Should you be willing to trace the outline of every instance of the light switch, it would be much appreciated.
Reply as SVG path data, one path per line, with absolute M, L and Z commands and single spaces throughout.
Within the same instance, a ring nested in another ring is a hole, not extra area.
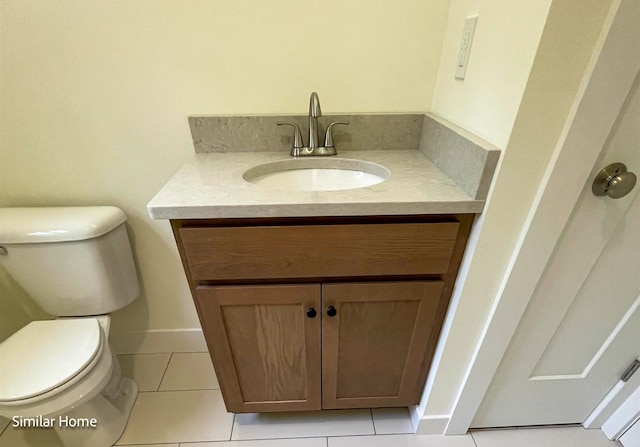
M 466 18 L 462 37 L 456 65 L 455 78 L 464 80 L 469 59 L 469 55 L 478 17 L 479 16 L 472 16 Z

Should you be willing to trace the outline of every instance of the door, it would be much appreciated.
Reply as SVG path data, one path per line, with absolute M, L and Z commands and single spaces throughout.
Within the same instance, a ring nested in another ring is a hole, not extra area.
M 592 193 L 591 181 L 600 169 L 614 162 L 622 162 L 633 172 L 640 175 L 640 73 L 638 73 L 589 181 L 585 186 L 551 258 L 486 395 L 471 425 L 477 427 L 582 423 L 615 383 L 633 360 L 640 356 L 640 198 L 638 185 L 624 198 L 597 197 Z
M 443 281 L 410 282 L 327 284 L 322 286 L 323 315 L 322 319 L 323 367 L 323 408 L 360 408 L 406 406 L 418 403 L 423 388 L 425 375 L 438 334 L 434 333 L 433 322 L 437 312 L 444 285 Z
M 320 284 L 306 285 L 224 286 L 219 287 L 201 286 L 196 289 L 196 301 L 205 335 L 228 411 L 239 413 L 280 411 L 319 410 L 321 405 L 320 372 Z

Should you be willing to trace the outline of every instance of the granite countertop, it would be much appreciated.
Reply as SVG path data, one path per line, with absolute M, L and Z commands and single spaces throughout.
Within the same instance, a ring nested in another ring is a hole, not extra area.
M 386 181 L 370 187 L 348 190 L 313 192 L 273 190 L 245 181 L 242 176 L 246 170 L 259 164 L 291 158 L 286 152 L 259 152 L 197 153 L 180 171 L 176 173 L 148 204 L 148 212 L 153 219 L 240 218 L 263 217 L 348 216 L 469 213 L 480 213 L 485 201 L 472 198 L 419 150 L 358 150 L 354 151 L 340 151 L 337 157 L 363 160 L 382 164 L 392 173 Z

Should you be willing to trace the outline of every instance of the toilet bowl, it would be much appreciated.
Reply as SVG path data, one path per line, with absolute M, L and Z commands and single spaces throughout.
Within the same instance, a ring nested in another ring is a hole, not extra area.
M 0 208 L 0 264 L 39 306 L 57 319 L 31 322 L 0 344 L 0 415 L 10 420 L 12 426 L 26 429 L 38 427 L 53 428 L 65 447 L 111 447 L 123 433 L 139 389 L 133 380 L 122 377 L 117 359 L 109 345 L 110 313 L 126 306 L 138 296 L 140 289 L 126 229 L 124 212 L 115 207 L 66 207 L 62 208 Z
M 66 447 L 97 446 L 112 446 L 123 432 L 139 389 L 133 380 L 121 377 L 118 362 L 107 341 L 110 319 L 107 315 L 94 318 L 75 318 L 31 322 L 0 345 L 0 376 L 5 386 L 0 387 L 0 415 L 10 420 L 13 426 L 22 428 L 49 427 L 54 429 Z

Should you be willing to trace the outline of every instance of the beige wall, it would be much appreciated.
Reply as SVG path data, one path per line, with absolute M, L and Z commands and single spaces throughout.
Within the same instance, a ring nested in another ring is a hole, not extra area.
M 433 112 L 485 139 L 503 150 L 506 146 L 530 71 L 533 60 L 547 15 L 552 0 L 451 0 L 441 59 L 432 106 Z M 466 18 L 477 15 L 478 19 L 465 79 L 461 80 L 454 78 L 459 46 Z
M 508 140 L 486 210 L 476 224 L 446 323 L 447 336 L 442 338 L 438 349 L 439 357 L 433 368 L 419 414 L 427 420 L 438 421 L 432 427 L 445 422 L 452 410 L 463 378 L 498 293 L 510 260 L 541 181 L 570 110 L 611 4 L 611 0 L 560 0 L 552 2 L 546 23 L 541 15 L 538 19 L 544 30 L 536 53 L 530 53 L 533 68 L 522 86 L 521 101 L 513 111 L 512 104 L 472 105 L 457 112 L 460 117 L 477 107 L 490 114 L 498 114 L 500 107 L 513 123 L 512 130 L 506 127 L 502 137 Z M 450 91 L 439 92 L 441 85 L 439 77 L 435 98 L 447 96 Z M 503 62 L 493 68 L 499 72 L 508 60 L 505 54 Z M 492 89 L 499 93 L 500 84 L 493 84 Z M 452 0 L 452 10 L 456 9 L 457 0 Z M 490 92 L 483 92 L 482 96 L 490 96 Z M 514 0 L 503 0 L 510 5 Z
M 4 340 L 33 319 L 46 318 L 50 318 L 44 312 L 40 311 L 26 294 L 13 280 L 4 270 L 0 268 L 0 342 Z M 10 297 L 19 299 L 8 299 Z
M 145 205 L 193 151 L 186 117 L 191 114 L 306 113 L 310 91 L 318 90 L 324 112 L 360 112 L 427 111 L 431 102 L 448 9 L 448 0 L 406 0 L 399 4 L 383 0 L 318 1 L 306 0 L 135 0 L 1 0 L 0 5 L 0 110 L 0 204 L 7 206 L 114 204 L 127 212 L 144 291 L 140 299 L 114 316 L 113 331 L 199 327 L 167 221 L 152 221 L 147 215 Z M 17 292 L 0 284 L 1 300 L 16 299 Z M 24 321 L 20 308 L 12 305 L 7 313 L 16 314 L 14 321 Z

